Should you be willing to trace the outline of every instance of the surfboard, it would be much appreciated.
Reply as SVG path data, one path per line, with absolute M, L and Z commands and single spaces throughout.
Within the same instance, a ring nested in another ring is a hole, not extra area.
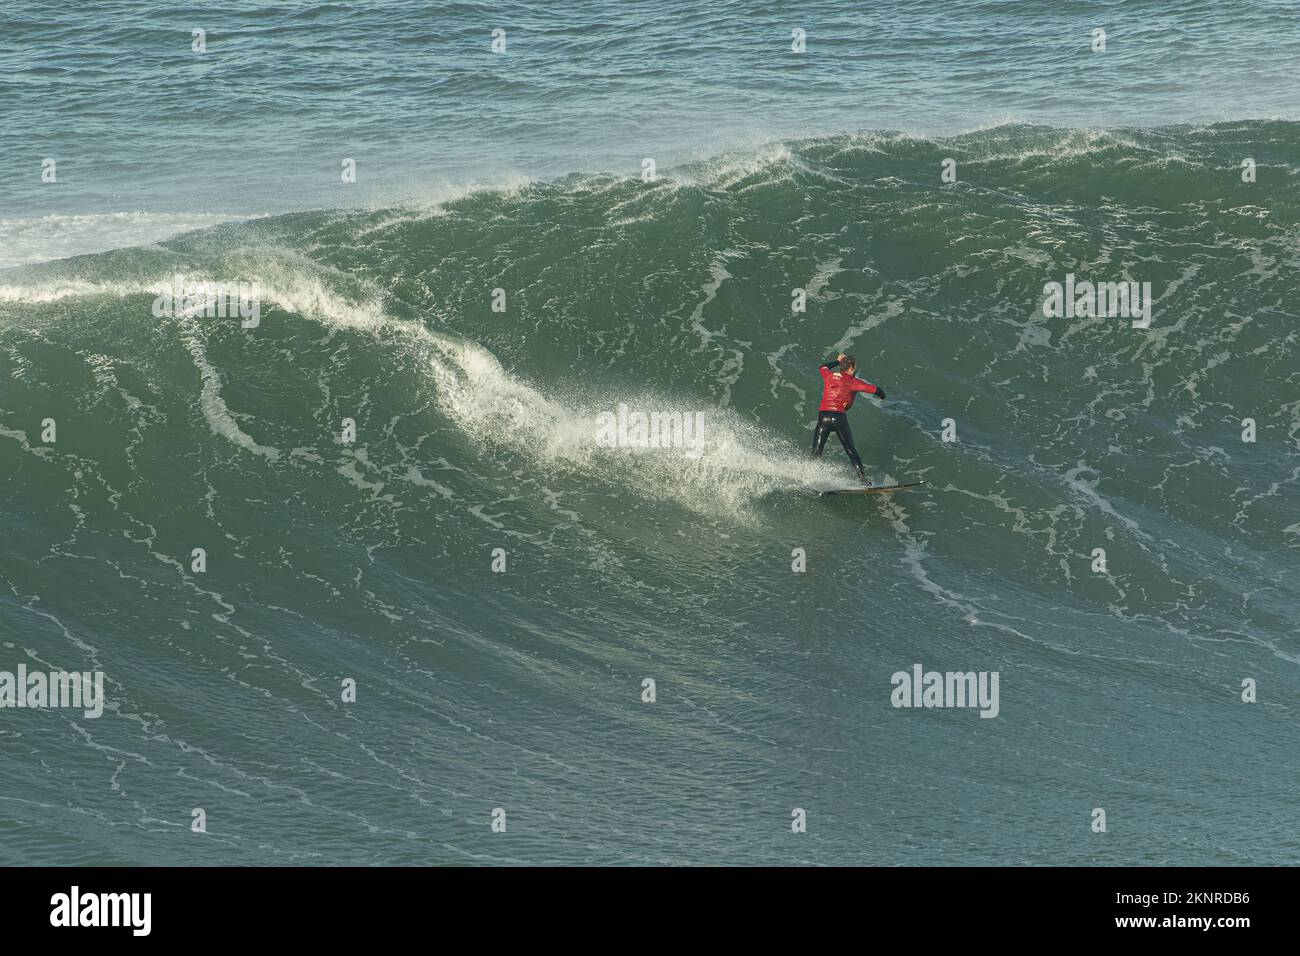
M 916 482 L 883 486 L 872 486 L 830 490 L 820 492 L 821 496 L 836 495 L 863 494 L 883 494 L 917 487 L 924 484 L 924 480 Z

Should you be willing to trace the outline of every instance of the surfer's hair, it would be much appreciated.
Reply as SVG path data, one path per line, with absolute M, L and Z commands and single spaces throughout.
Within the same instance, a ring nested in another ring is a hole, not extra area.
M 846 355 L 843 360 L 842 365 L 842 369 L 845 371 L 853 371 L 856 367 L 856 359 L 850 355 Z

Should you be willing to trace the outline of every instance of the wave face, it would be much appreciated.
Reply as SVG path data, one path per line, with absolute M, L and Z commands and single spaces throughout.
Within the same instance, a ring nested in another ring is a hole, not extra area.
M 590 175 L 472 193 L 443 205 L 295 214 L 217 226 L 152 245 L 0 271 L 0 468 L 4 473 L 0 665 L 104 671 L 108 704 L 98 721 L 66 711 L 0 713 L 4 863 L 682 863 L 1293 863 L 1300 589 L 1300 398 L 1297 356 L 1300 125 L 1245 123 L 1101 133 L 1005 125 L 945 140 L 876 133 L 796 141 L 670 170 L 653 182 Z M 929 492 L 880 500 L 815 498 L 852 475 L 838 447 L 817 463 L 805 454 L 819 393 L 818 361 L 846 349 L 891 398 L 850 412 L 860 449 L 876 479 L 925 479 Z M 1000 673 L 1000 716 L 892 708 L 892 673 L 925 669 Z M 1075 278 L 1150 282 L 1155 299 L 1149 330 L 1117 318 L 1044 318 L 1043 286 Z M 151 312 L 155 295 L 173 279 L 259 283 L 262 324 Z M 703 416 L 697 446 L 636 450 L 597 443 L 596 416 L 620 408 Z M 791 838 L 793 807 L 809 810 L 809 833 Z M 1106 808 L 1111 832 L 1089 833 L 1092 808 Z M 207 836 L 187 831 L 194 807 L 207 811 Z M 1259 703 L 1239 702 L 1244 679 L 1258 682 Z M 943 159 L 956 159 L 958 183 L 939 182 Z M 495 807 L 507 810 L 507 834 L 489 830 Z M 1246 156 L 1258 161 L 1258 182 L 1240 181 Z M 342 679 L 357 680 L 357 702 L 340 701 Z M 807 290 L 807 312 L 792 312 L 792 289 Z

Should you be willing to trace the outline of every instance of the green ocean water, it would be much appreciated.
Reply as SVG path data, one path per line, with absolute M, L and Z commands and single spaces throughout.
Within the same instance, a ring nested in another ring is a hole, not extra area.
M 1297 358 L 1300 125 L 1261 120 L 1098 132 L 1009 123 L 945 139 L 877 132 L 785 140 L 638 177 L 579 175 L 474 191 L 451 201 L 284 214 L 0 273 L 0 668 L 103 670 L 108 704 L 97 721 L 69 711 L 0 710 L 0 858 L 4 863 L 333 864 L 523 863 L 1006 864 L 1296 863 L 1300 636 L 1300 373 Z M 927 490 L 881 500 L 816 498 L 852 475 L 837 447 L 820 463 L 807 458 L 822 359 L 844 349 L 890 397 L 849 413 L 869 472 L 878 480 L 926 480 Z M 1152 283 L 1151 328 L 1117 318 L 1044 318 L 1042 287 L 1067 276 Z M 891 674 L 914 667 L 1000 674 L 1000 714 L 891 706 Z M 619 407 L 704 415 L 701 450 L 598 447 L 594 417 Z M 151 313 L 156 291 L 175 279 L 259 283 L 262 323 Z M 808 833 L 791 833 L 792 809 L 807 810 Z M 1106 809 L 1107 833 L 1089 831 L 1093 809 Z M 958 182 L 940 182 L 943 159 L 956 159 Z M 1258 162 L 1257 182 L 1240 180 L 1245 156 Z M 191 832 L 192 809 L 206 811 L 207 833 Z M 806 312 L 792 311 L 792 289 L 808 290 Z M 343 679 L 357 681 L 356 703 L 340 700 Z

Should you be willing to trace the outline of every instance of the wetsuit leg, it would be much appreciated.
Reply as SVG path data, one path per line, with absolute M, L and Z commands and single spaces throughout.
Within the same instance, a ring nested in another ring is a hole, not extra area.
M 835 431 L 851 462 L 859 477 L 865 481 L 865 474 L 863 464 L 856 450 L 848 421 L 846 416 L 841 416 L 835 423 Z
M 834 421 L 833 417 L 824 412 L 820 412 L 815 426 L 813 440 L 813 455 L 817 457 L 821 456 L 830 433 L 834 428 Z

